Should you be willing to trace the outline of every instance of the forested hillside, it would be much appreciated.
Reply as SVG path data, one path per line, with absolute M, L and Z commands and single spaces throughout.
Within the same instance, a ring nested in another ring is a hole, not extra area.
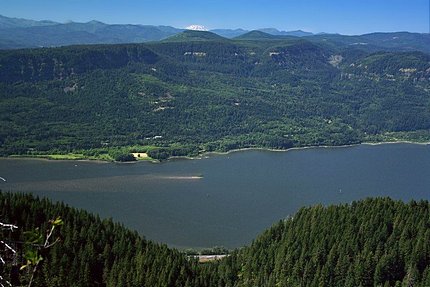
M 240 250 L 231 261 L 241 262 L 240 269 L 236 269 L 238 276 L 235 286 L 424 286 L 430 286 L 430 207 L 428 202 L 424 201 L 406 204 L 386 199 L 370 199 L 345 205 L 325 207 L 319 206 L 304 208 L 291 218 L 281 221 L 265 232 L 253 242 L 251 246 Z
M 18 250 L 19 266 L 24 264 L 25 248 L 22 243 L 26 240 L 25 232 L 37 228 L 45 231 L 49 225 L 47 221 L 61 216 L 64 223 L 60 228 L 59 234 L 61 241 L 53 246 L 42 254 L 43 260 L 35 278 L 34 286 L 186 286 L 187 281 L 197 277 L 196 273 L 196 261 L 188 260 L 185 255 L 164 245 L 149 242 L 135 232 L 128 230 L 121 225 L 108 220 L 101 220 L 97 217 L 86 212 L 69 208 L 63 204 L 53 204 L 47 200 L 34 199 L 31 195 L 9 194 L 0 193 L 0 222 L 17 225 L 18 229 L 13 232 L 7 229 L 1 229 L 0 239 L 7 242 Z M 9 275 L 13 255 L 5 253 L 3 244 L 0 251 L 4 258 L 10 258 L 8 268 L 2 269 L 3 275 Z M 20 272 L 20 280 L 22 284 L 26 284 L 30 278 L 25 270 Z
M 14 224 L 20 227 L 12 232 L 8 229 L 1 229 L 0 239 L 19 250 L 16 258 L 2 247 L 0 255 L 7 261 L 0 274 L 5 278 L 9 278 L 13 259 L 18 267 L 24 264 L 22 244 L 26 239 L 25 232 L 36 228 L 46 230 L 49 220 L 61 216 L 64 223 L 57 232 L 62 240 L 45 251 L 41 265 L 36 274 L 33 286 L 352 286 L 430 286 L 430 204 L 425 201 L 404 203 L 386 198 L 365 200 L 345 205 L 325 207 L 319 206 L 303 208 L 295 215 L 276 224 L 260 236 L 249 246 L 235 251 L 229 256 L 218 262 L 200 264 L 176 250 L 145 240 L 142 236 L 108 220 L 102 220 L 85 212 L 70 208 L 62 204 L 53 204 L 46 200 L 39 200 L 29 195 L 0 193 L 0 222 Z M 28 271 L 20 271 L 18 278 L 24 285 L 28 280 Z
M 365 141 L 410 140 L 419 141 L 430 140 L 430 56 L 422 52 L 397 52 L 390 48 L 385 50 L 374 45 L 353 45 L 331 41 L 316 41 L 272 36 L 259 32 L 232 41 L 208 32 L 187 31 L 164 41 L 144 44 L 77 46 L 37 49 L 0 51 L 0 152 L 2 156 L 17 155 L 64 154 L 71 153 L 90 158 L 118 159 L 120 155 L 135 151 L 147 152 L 152 158 L 164 159 L 170 156 L 185 155 L 196 155 L 205 151 L 226 151 L 239 148 L 258 147 L 281 149 L 300 146 L 339 145 L 353 144 Z

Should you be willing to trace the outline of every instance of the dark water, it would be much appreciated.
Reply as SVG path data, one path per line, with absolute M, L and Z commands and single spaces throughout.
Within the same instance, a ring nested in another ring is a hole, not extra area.
M 386 196 L 407 201 L 411 199 L 430 199 L 430 146 L 406 144 L 385 145 L 336 148 L 320 148 L 282 152 L 254 151 L 237 152 L 227 155 L 219 155 L 199 160 L 175 160 L 161 164 L 146 163 L 124 164 L 66 161 L 24 160 L 0 159 L 0 176 L 6 178 L 7 182 L 0 181 L 0 188 L 4 191 L 23 191 L 63 201 L 69 204 L 119 221 L 143 234 L 148 238 L 178 247 L 205 247 L 216 246 L 237 247 L 248 243 L 259 233 L 277 221 L 296 212 L 300 207 L 320 203 L 327 204 L 349 202 L 367 197 Z M 201 175 L 203 179 L 188 179 L 187 177 Z

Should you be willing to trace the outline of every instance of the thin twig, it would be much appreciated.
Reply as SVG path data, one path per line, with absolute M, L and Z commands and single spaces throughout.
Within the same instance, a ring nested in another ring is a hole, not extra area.
M 35 272 L 36 273 L 38 265 L 38 263 L 34 266 L 31 276 L 28 286 L 29 287 L 31 287 L 34 276 Z
M 13 229 L 17 229 L 19 228 L 15 225 L 11 224 L 7 224 L 0 222 L 0 227 L 3 229 L 11 229 L 9 230 L 13 231 Z
M 60 238 L 57 238 L 55 241 L 43 247 L 46 248 L 50 248 L 51 247 L 60 241 Z
M 0 242 L 1 243 L 8 249 L 15 254 L 17 252 L 15 250 L 2 240 Z
M 6 280 L 0 275 L 0 280 L 5 282 L 8 286 L 12 286 L 10 282 Z M 1 287 L 5 287 L 5 285 L 2 285 L 4 284 L 0 282 Z
M 50 232 L 49 233 L 46 238 L 44 246 L 46 249 L 49 243 L 49 240 L 55 228 L 55 226 L 54 224 L 51 228 Z

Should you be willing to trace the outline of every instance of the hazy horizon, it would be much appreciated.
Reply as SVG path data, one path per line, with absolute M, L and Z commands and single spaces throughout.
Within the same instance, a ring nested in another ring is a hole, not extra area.
M 239 29 L 252 30 L 266 28 L 275 28 L 281 31 L 288 31 L 301 30 L 314 33 L 337 33 L 347 35 L 356 35 L 377 32 L 397 32 L 401 31 L 423 33 L 429 33 L 429 0 L 382 0 L 378 1 L 362 0 L 352 0 L 346 1 L 334 0 L 327 3 L 316 0 L 297 1 L 263 0 L 250 1 L 238 0 L 234 1 L 218 0 L 197 1 L 193 0 L 175 1 L 171 0 L 143 1 L 132 0 L 124 1 L 107 0 L 103 1 L 99 0 L 86 1 L 80 0 L 66 0 L 62 1 L 44 0 L 37 1 L 23 0 L 5 0 L 2 4 L 2 15 L 6 17 L 36 20 L 48 20 L 61 23 L 74 22 L 84 23 L 94 20 L 109 24 L 165 25 L 180 28 L 184 28 L 190 25 L 201 25 L 210 30 L 217 29 Z

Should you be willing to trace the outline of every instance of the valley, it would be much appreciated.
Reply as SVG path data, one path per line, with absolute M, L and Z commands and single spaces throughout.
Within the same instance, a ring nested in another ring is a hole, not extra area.
M 424 52 L 395 51 L 381 47 L 358 47 L 329 41 L 330 37 L 320 40 L 268 35 L 262 32 L 251 32 L 231 41 L 209 32 L 186 31 L 160 42 L 143 44 L 104 45 L 0 51 L 0 91 L 2 98 L 0 104 L 0 155 L 5 156 L 17 155 L 24 156 L 74 155 L 85 158 L 124 161 L 135 159 L 131 153 L 145 153 L 152 159 L 162 160 L 177 156 L 196 156 L 205 152 L 221 152 L 244 148 L 288 149 L 294 147 L 347 145 L 368 142 L 403 141 L 428 142 L 430 117 L 430 57 Z
M 430 35 L 417 28 L 409 29 L 381 22 L 390 15 L 403 25 L 423 22 L 423 12 L 409 2 L 396 12 L 401 1 L 378 1 L 369 6 L 350 1 L 324 3 L 311 1 L 263 1 L 248 1 L 244 6 L 238 1 L 206 1 L 204 7 L 190 1 L 127 1 L 119 6 L 115 1 L 85 1 L 76 16 L 72 11 L 82 1 L 32 1 L 22 0 L 12 15 L 34 12 L 39 20 L 0 16 L 0 286 L 181 286 L 185 287 L 310 286 L 405 286 L 430 287 L 430 71 Z M 206 15 L 209 24 L 236 19 L 251 26 L 244 28 L 208 30 L 198 22 L 182 25 L 193 15 Z M 298 14 L 301 27 L 348 31 L 363 31 L 362 35 L 308 32 L 293 28 Z M 153 21 L 175 21 L 187 29 L 164 25 L 122 24 L 131 19 L 140 24 L 154 16 Z M 254 28 L 263 23 L 276 23 L 293 29 Z M 16 2 L 2 2 L 2 12 L 12 9 Z M 95 15 L 119 25 L 86 19 Z M 57 21 L 40 20 L 54 10 Z M 368 31 L 418 31 L 422 32 L 372 32 Z M 70 14 L 80 21 L 69 21 Z

